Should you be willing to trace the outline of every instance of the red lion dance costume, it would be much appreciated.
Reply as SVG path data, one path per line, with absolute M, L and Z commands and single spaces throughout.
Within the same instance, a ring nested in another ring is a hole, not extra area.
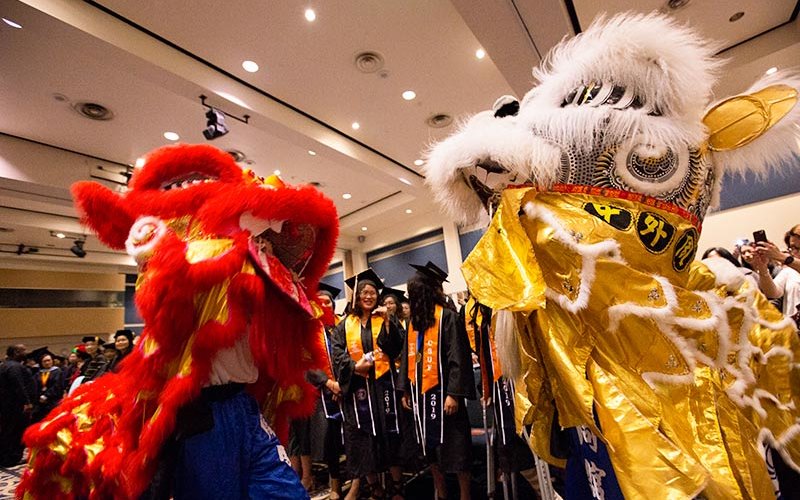
M 164 444 L 175 430 L 178 410 L 199 397 L 203 388 L 210 385 L 217 358 L 243 344 L 257 371 L 257 381 L 246 388 L 272 418 L 279 435 L 285 436 L 287 418 L 312 412 L 316 391 L 302 378 L 306 370 L 322 366 L 323 352 L 319 339 L 321 309 L 307 298 L 316 296 L 317 284 L 332 258 L 338 233 L 338 219 L 334 203 L 313 187 L 288 187 L 275 177 L 265 180 L 239 168 L 228 154 L 209 146 L 178 145 L 155 150 L 134 174 L 128 191 L 122 196 L 95 183 L 79 182 L 72 190 L 84 220 L 105 244 L 116 249 L 124 248 L 139 261 L 136 303 L 146 325 L 138 346 L 121 365 L 121 370 L 83 386 L 53 410 L 44 421 L 30 428 L 23 438 L 31 450 L 29 465 L 16 493 L 19 498 L 137 498 L 150 485 Z

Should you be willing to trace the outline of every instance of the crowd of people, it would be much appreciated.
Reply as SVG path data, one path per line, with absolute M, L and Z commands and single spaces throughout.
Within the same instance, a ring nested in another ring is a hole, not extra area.
M 487 334 L 491 311 L 480 311 L 475 301 L 460 301 L 461 309 L 442 291 L 447 274 L 430 261 L 425 266 L 411 265 L 417 270 L 407 284 L 408 298 L 404 291 L 383 286 L 382 281 L 373 270 L 369 269 L 344 281 L 354 294 L 342 317 L 333 314 L 333 300 L 341 291 L 326 285 L 321 285 L 318 300 L 324 306 L 325 341 L 329 363 L 324 370 L 307 373 L 307 379 L 320 389 L 321 397 L 315 414 L 311 418 L 294 421 L 290 430 L 289 453 L 291 462 L 307 489 L 313 488 L 312 461 L 323 462 L 330 474 L 330 499 L 342 498 L 342 482 L 345 477 L 352 480 L 346 498 L 406 498 L 404 478 L 429 466 L 436 493 L 441 498 L 448 496 L 445 475 L 452 474 L 457 480 L 460 498 L 470 498 L 472 455 L 471 426 L 467 411 L 467 399 L 475 399 L 480 391 L 487 403 L 494 393 L 493 374 L 485 372 L 491 362 L 483 362 L 481 344 L 493 342 Z M 532 456 L 519 437 L 514 451 L 524 450 L 528 456 L 517 461 L 508 455 L 503 462 L 508 468 L 532 468 Z M 479 365 L 488 384 L 476 384 L 474 368 Z M 339 466 L 344 458 L 345 471 Z
M 425 266 L 414 265 L 416 271 L 404 291 L 386 287 L 371 268 L 345 281 L 353 296 L 342 317 L 334 313 L 334 299 L 342 291 L 322 283 L 317 301 L 323 306 L 324 342 L 328 356 L 324 369 L 307 372 L 306 379 L 321 391 L 315 414 L 292 422 L 288 447 L 290 462 L 308 491 L 314 488 L 313 462 L 327 466 L 331 499 L 342 498 L 344 479 L 351 479 L 346 498 L 405 498 L 404 475 L 429 466 L 436 491 L 441 498 L 447 495 L 445 474 L 457 477 L 461 498 L 470 498 L 471 437 L 466 401 L 480 396 L 483 404 L 494 402 L 499 472 L 532 470 L 532 455 L 513 427 L 513 396 L 513 382 L 503 379 L 489 330 L 491 311 L 469 299 L 458 309 L 442 288 L 448 275 L 429 261 Z M 23 344 L 11 346 L 0 368 L 0 467 L 19 465 L 23 451 L 20 437 L 27 426 L 44 418 L 64 396 L 80 384 L 90 382 L 105 373 L 116 371 L 135 343 L 131 330 L 118 330 L 110 342 L 103 344 L 98 336 L 87 336 L 65 357 L 55 355 L 45 347 L 28 352 Z M 709 248 L 701 257 L 708 263 L 727 261 L 780 309 L 800 323 L 800 224 L 786 232 L 782 247 L 755 233 L 754 241 L 740 241 L 731 251 L 721 247 Z M 476 385 L 474 367 L 480 367 L 481 379 Z
M 708 248 L 701 258 L 721 258 L 733 264 L 753 286 L 758 288 L 784 315 L 792 318 L 800 326 L 800 223 L 789 229 L 784 235 L 782 247 L 766 238 L 763 232 L 755 231 L 753 240 L 746 239 L 738 242 L 732 251 L 719 247 Z
M 113 340 L 104 344 L 99 336 L 85 336 L 66 356 L 56 355 L 45 346 L 29 351 L 23 343 L 7 347 L 5 360 L 0 366 L 0 467 L 13 467 L 21 462 L 24 450 L 21 438 L 26 427 L 41 420 L 69 393 L 80 384 L 89 382 L 109 371 L 117 371 L 120 363 L 132 350 L 134 343 L 134 333 L 126 328 L 113 334 Z

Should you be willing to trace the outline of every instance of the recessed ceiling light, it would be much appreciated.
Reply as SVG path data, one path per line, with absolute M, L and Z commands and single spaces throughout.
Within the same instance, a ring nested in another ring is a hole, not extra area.
M 135 162 L 135 168 L 142 168 L 145 164 L 146 161 L 144 157 L 139 157 L 141 158 L 137 158 Z
M 312 150 L 308 150 L 308 154 L 312 156 L 316 156 L 317 154 L 316 152 Z
M 414 161 L 414 164 L 417 166 L 421 166 L 425 163 L 424 160 L 420 159 L 418 159 Z
M 486 53 L 484 49 L 480 48 L 478 49 L 477 49 L 475 53 L 475 57 L 480 60 L 481 59 L 483 59 L 486 55 Z
M 359 122 L 353 122 L 352 125 L 351 125 L 354 130 L 356 130 L 360 129 L 360 125 Z
M 403 100 L 404 99 L 409 101 L 415 99 L 416 95 L 416 93 L 415 92 L 411 90 L 407 90 L 402 93 Z
M 63 232 L 58 232 L 54 234 L 56 235 L 55 236 L 60 239 L 64 239 L 66 236 Z
M 735 22 L 741 19 L 746 14 L 742 11 L 740 11 L 735 13 L 729 18 L 729 22 Z
M 9 26 L 18 29 L 22 29 L 22 26 L 19 24 L 13 21 L 6 18 L 2 18 L 2 21 Z
M 361 229 L 361 231 L 366 231 L 368 230 L 367 226 L 362 226 Z
M 281 175 L 281 171 L 277 169 L 273 171 L 274 175 L 279 176 Z
M 402 182 L 407 185 L 412 185 L 412 182 L 407 179 L 402 177 L 398 177 L 398 180 Z
M 778 68 L 776 67 L 770 67 L 766 72 L 767 75 L 771 75 L 777 72 Z
M 405 212 L 406 214 L 410 214 L 412 213 L 412 209 L 406 209 Z
M 180 137 L 177 133 L 169 131 L 163 134 L 166 139 L 172 141 L 177 141 L 181 138 Z
M 352 195 L 349 193 L 344 193 L 343 195 L 342 193 L 342 198 L 346 200 L 348 200 L 352 198 Z
M 316 18 L 316 14 L 314 10 L 310 8 L 307 8 L 304 13 L 305 19 L 309 22 L 314 22 Z
M 259 66 L 256 62 L 248 60 L 247 60 L 242 63 L 243 70 L 244 69 L 249 72 L 254 73 L 258 71 L 259 70 Z

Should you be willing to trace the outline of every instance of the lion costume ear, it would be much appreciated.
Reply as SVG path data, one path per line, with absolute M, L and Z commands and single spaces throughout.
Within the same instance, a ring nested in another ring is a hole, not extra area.
M 127 210 L 123 197 L 98 183 L 82 181 L 73 184 L 71 190 L 82 221 L 94 231 L 102 242 L 114 249 L 124 249 L 126 239 L 135 219 Z
M 752 171 L 762 175 L 789 159 L 800 150 L 800 106 L 797 106 L 800 81 L 798 77 L 777 74 L 761 80 L 744 94 L 728 98 L 712 106 L 706 114 L 703 121 L 709 133 L 708 144 L 716 162 L 723 172 L 739 172 Z

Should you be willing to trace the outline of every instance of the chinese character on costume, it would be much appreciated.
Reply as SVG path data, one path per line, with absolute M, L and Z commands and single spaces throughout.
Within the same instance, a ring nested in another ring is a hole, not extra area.
M 383 491 L 376 475 L 387 470 L 391 464 L 390 453 L 400 438 L 398 411 L 399 402 L 396 396 L 396 375 L 392 368 L 394 360 L 402 350 L 402 331 L 395 317 L 386 314 L 386 308 L 378 306 L 379 295 L 383 285 L 381 280 L 371 268 L 344 281 L 353 292 L 353 306 L 350 312 L 333 330 L 331 350 L 335 375 L 341 388 L 344 434 L 348 473 L 353 479 L 352 487 L 357 492 L 363 485 L 360 478 L 367 477 L 367 490 L 378 497 Z
M 461 268 L 471 293 L 496 316 L 496 341 L 503 374 L 515 384 L 516 431 L 530 427 L 530 449 L 549 463 L 563 467 L 564 461 L 552 453 L 553 429 L 567 428 L 571 443 L 567 464 L 567 498 L 774 498 L 788 482 L 771 465 L 785 461 L 789 475 L 800 471 L 800 388 L 797 384 L 800 350 L 795 326 L 725 260 L 694 261 L 705 211 L 718 202 L 722 176 L 749 171 L 764 175 L 798 153 L 798 76 L 782 71 L 764 77 L 743 94 L 712 102 L 712 89 L 723 69 L 713 46 L 687 27 L 657 13 L 620 15 L 599 20 L 583 33 L 558 45 L 534 73 L 538 85 L 520 100 L 501 96 L 491 110 L 474 115 L 458 132 L 434 146 L 427 159 L 424 174 L 438 201 L 460 222 L 473 223 L 482 218 L 489 227 Z
M 323 367 L 324 359 L 319 306 L 314 302 L 317 284 L 333 256 L 338 232 L 338 218 L 334 204 L 313 187 L 290 187 L 275 176 L 265 179 L 239 167 L 228 153 L 206 145 L 175 145 L 154 150 L 134 173 L 124 195 L 88 181 L 73 185 L 73 194 L 84 222 L 111 248 L 124 249 L 140 264 L 135 300 L 145 324 L 140 341 L 116 368 L 75 389 L 40 423 L 29 428 L 24 439 L 31 450 L 28 467 L 16 491 L 19 498 L 292 498 L 308 498 L 277 437 L 286 438 L 289 417 L 310 415 L 319 394 L 304 378 L 305 371 Z
M 469 342 L 464 329 L 458 327 L 458 313 L 448 305 L 442 286 L 448 275 L 431 261 L 424 265 L 411 264 L 417 271 L 408 283 L 411 317 L 401 360 L 401 388 L 405 394 L 403 401 L 413 409 L 417 439 L 421 451 L 431 465 L 436 489 L 440 497 L 446 494 L 443 473 L 457 473 L 461 490 L 468 493 L 470 480 L 471 448 L 470 425 L 465 401 L 476 397 Z

